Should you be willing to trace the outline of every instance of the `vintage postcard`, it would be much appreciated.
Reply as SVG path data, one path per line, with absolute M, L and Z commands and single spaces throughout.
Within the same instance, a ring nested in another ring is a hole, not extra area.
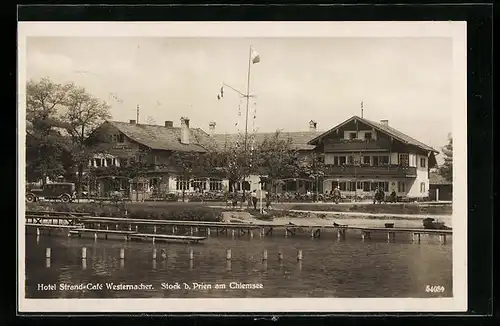
M 200 312 L 450 312 L 467 310 L 467 211 L 466 22 L 77 22 L 19 22 L 18 45 L 18 157 L 19 161 L 18 284 L 19 312 Z

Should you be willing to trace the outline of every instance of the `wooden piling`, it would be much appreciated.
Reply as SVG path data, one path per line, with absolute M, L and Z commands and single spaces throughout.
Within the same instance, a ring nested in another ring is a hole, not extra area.
M 235 231 L 236 230 L 232 229 L 232 236 L 234 239 L 235 235 Z
M 172 226 L 172 234 L 174 235 L 176 233 L 176 229 L 175 226 Z
M 156 224 L 153 228 L 153 233 L 155 233 L 156 235 L 157 229 Z
M 338 229 L 337 234 L 337 238 L 340 239 L 345 239 L 345 230 L 342 229 Z
M 207 236 L 210 236 L 211 231 L 209 226 L 207 229 Z
M 45 254 L 46 258 L 50 259 L 51 257 L 51 248 L 46 248 L 46 256 Z
M 40 236 L 40 230 L 38 227 L 36 230 L 36 235 L 39 236 Z
M 446 234 L 440 234 L 439 237 L 440 243 L 442 244 L 446 244 Z
M 194 254 L 193 249 L 190 249 L 189 254 L 189 259 L 192 260 L 194 259 Z
M 194 228 L 190 227 L 190 235 L 193 236 L 193 229 Z
M 86 259 L 82 259 L 82 269 L 84 269 L 84 271 L 87 267 L 87 260 Z
M 162 249 L 161 251 L 161 255 L 163 259 L 166 259 L 167 257 L 167 253 L 165 249 Z
M 155 247 L 153 250 L 153 260 L 156 260 L 157 256 L 157 250 Z
M 413 233 L 412 237 L 414 242 L 420 243 L 421 239 L 421 234 L 419 233 Z
M 231 260 L 232 256 L 232 252 L 231 249 L 227 249 L 226 252 L 226 260 Z
M 97 240 L 98 236 L 96 231 L 94 234 L 94 239 Z
M 82 249 L 82 260 L 85 260 L 87 257 L 87 249 L 88 248 L 84 247 Z
M 124 248 L 121 248 L 120 251 L 120 259 L 123 260 L 124 260 L 125 256 L 125 252 Z
M 268 257 L 268 253 L 267 249 L 264 249 L 263 252 L 262 260 L 265 261 L 266 261 Z
M 138 232 L 138 225 L 136 225 L 136 232 Z
M 297 255 L 297 260 L 300 261 L 302 260 L 302 250 L 298 250 Z

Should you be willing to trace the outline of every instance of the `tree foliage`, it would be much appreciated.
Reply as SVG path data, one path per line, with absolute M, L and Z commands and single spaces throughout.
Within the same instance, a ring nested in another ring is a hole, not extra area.
M 93 148 L 85 143 L 86 139 L 105 119 L 109 118 L 109 106 L 88 93 L 84 88 L 78 87 L 72 83 L 62 84 L 53 83 L 49 78 L 43 78 L 38 81 L 31 80 L 27 83 L 26 92 L 26 129 L 27 173 L 29 179 L 43 179 L 47 176 L 53 178 L 58 175 L 68 175 L 70 171 L 74 175 L 73 168 L 76 164 L 78 174 L 77 189 L 79 189 L 84 168 L 93 153 L 102 151 L 102 148 Z
M 452 181 L 453 179 L 453 139 L 451 134 L 449 134 L 448 137 L 448 144 L 442 148 L 442 151 L 444 155 L 444 160 L 443 164 L 439 167 L 439 174 L 444 177 L 447 181 Z
M 280 179 L 290 177 L 297 177 L 299 172 L 299 167 L 298 152 L 293 148 L 292 140 L 289 138 L 286 139 L 282 137 L 279 131 L 269 137 L 266 137 L 258 146 L 257 157 L 258 155 L 257 163 L 261 175 L 267 177 L 274 189 L 276 182 Z
M 44 183 L 47 176 L 53 179 L 64 173 L 65 168 L 67 164 L 64 159 L 68 151 L 66 140 L 61 132 L 64 125 L 60 119 L 58 112 L 66 103 L 67 96 L 74 84 L 67 84 L 63 85 L 52 83 L 49 78 L 44 78 L 37 82 L 30 80 L 26 86 L 26 171 L 28 180 L 34 180 L 41 179 Z
M 235 139 L 226 140 L 223 144 L 210 144 L 206 146 L 207 152 L 205 158 L 205 166 L 208 172 L 212 174 L 219 174 L 229 180 L 234 185 L 239 182 L 240 182 L 252 172 L 256 171 L 258 167 L 256 164 L 256 150 L 251 148 L 251 138 L 247 139 L 247 145 L 245 150 L 244 135 L 238 134 Z M 232 192 L 237 191 L 234 187 L 228 190 Z

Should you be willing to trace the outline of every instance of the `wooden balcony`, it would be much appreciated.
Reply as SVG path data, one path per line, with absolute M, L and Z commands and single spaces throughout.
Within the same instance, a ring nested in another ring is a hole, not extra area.
M 362 177 L 388 177 L 409 178 L 413 178 L 417 176 L 417 167 L 408 167 L 396 165 L 376 166 L 348 166 L 350 165 L 339 166 L 327 165 L 325 173 L 326 176 L 334 177 L 338 176 L 339 177 L 351 176 Z
M 361 151 L 385 151 L 389 152 L 391 147 L 390 142 L 386 139 L 370 140 L 352 139 L 354 140 L 334 139 L 332 140 L 325 141 L 324 150 L 326 152 L 338 152 Z

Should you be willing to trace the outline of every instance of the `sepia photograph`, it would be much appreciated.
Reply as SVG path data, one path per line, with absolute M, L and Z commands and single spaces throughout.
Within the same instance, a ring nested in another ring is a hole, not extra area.
M 466 22 L 246 22 L 194 22 L 117 23 L 19 22 L 18 47 L 18 240 L 18 274 L 19 310 L 29 312 L 128 312 L 198 312 L 289 311 L 293 312 L 394 311 L 465 311 L 467 307 L 467 189 Z

